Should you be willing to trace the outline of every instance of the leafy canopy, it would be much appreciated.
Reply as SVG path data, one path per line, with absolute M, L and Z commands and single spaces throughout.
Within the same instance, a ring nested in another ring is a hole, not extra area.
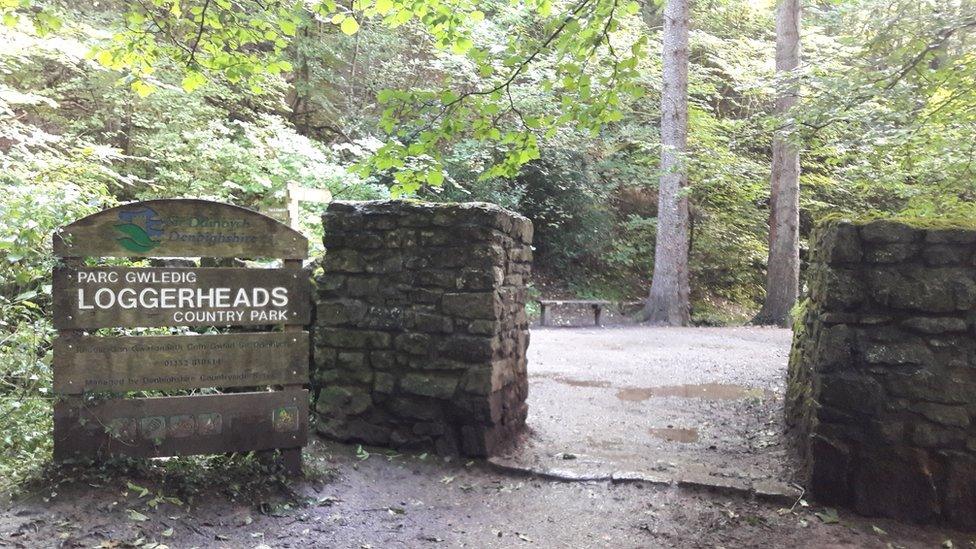
M 331 0 L 147 0 L 133 4 L 124 15 L 124 29 L 93 55 L 103 66 L 125 72 L 129 87 L 144 98 L 163 84 L 153 77 L 159 66 L 174 62 L 183 69 L 182 88 L 189 93 L 215 78 L 245 86 L 258 95 L 269 77 L 294 70 L 285 53 L 297 36 L 310 26 L 332 25 L 346 35 L 355 35 L 365 23 L 392 29 L 406 25 L 417 26 L 438 51 L 448 52 L 472 64 L 480 81 L 470 82 L 446 73 L 428 87 L 380 90 L 376 96 L 383 109 L 379 127 L 387 134 L 384 144 L 358 168 L 363 174 L 386 174 L 393 178 L 392 193 L 411 193 L 424 186 L 440 186 L 444 180 L 443 150 L 463 137 L 492 146 L 498 153 L 481 178 L 513 177 L 522 165 L 540 157 L 539 138 L 554 136 L 561 126 L 596 134 L 603 125 L 620 120 L 623 97 L 640 97 L 643 88 L 634 83 L 638 76 L 637 65 L 647 41 L 643 34 L 623 44 L 614 39 L 624 17 L 636 17 L 640 8 L 635 0 L 579 0 L 563 5 L 550 0 L 513 0 L 506 8 L 522 15 L 506 44 L 477 44 L 478 32 L 487 15 L 483 12 L 504 6 L 473 0 L 356 0 L 347 6 Z M 559 112 L 524 112 L 513 98 L 512 89 L 524 80 L 529 67 L 544 61 L 547 79 L 540 84 L 558 100 Z M 5 15 L 15 18 L 32 0 L 5 0 Z

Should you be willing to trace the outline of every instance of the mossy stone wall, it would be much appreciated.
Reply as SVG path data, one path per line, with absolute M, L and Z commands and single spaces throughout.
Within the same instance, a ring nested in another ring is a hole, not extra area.
M 812 239 L 807 298 L 795 332 L 789 367 L 786 408 L 788 424 L 803 465 L 803 475 L 816 498 L 825 503 L 850 506 L 862 514 L 922 522 L 945 522 L 959 528 L 976 529 L 976 338 L 976 230 L 963 227 L 922 226 L 901 221 L 879 220 L 859 223 L 835 219 L 820 226 Z
M 314 382 L 319 391 L 317 431 L 334 439 L 403 448 L 430 449 L 442 454 L 491 455 L 508 446 L 523 427 L 526 419 L 528 322 L 525 309 L 531 261 L 532 222 L 522 216 L 487 203 L 434 204 L 409 201 L 333 202 L 324 216 L 324 273 L 318 280 L 314 344 Z

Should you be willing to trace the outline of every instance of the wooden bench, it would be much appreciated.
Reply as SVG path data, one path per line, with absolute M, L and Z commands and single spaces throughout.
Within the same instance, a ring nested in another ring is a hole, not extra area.
M 594 313 L 594 322 L 596 326 L 601 326 L 601 317 L 603 307 L 610 305 L 612 302 L 601 300 L 541 300 L 537 300 L 541 309 L 541 315 L 540 322 L 541 326 L 545 326 L 549 325 L 549 307 L 563 305 L 589 305 L 592 309 Z
M 563 305 L 587 305 L 592 308 L 594 315 L 594 326 L 602 326 L 602 322 L 601 317 L 603 308 L 608 306 L 615 305 L 621 310 L 626 306 L 639 306 L 643 304 L 642 302 L 621 302 L 617 303 L 605 300 L 551 300 L 537 299 L 541 309 L 540 326 L 549 326 L 549 307 Z

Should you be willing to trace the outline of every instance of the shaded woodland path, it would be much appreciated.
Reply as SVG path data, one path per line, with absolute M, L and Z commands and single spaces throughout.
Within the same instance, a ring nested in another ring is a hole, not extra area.
M 615 474 L 667 482 L 702 482 L 749 492 L 755 484 L 767 491 L 773 482 L 787 499 L 798 490 L 786 489 L 793 473 L 783 436 L 783 395 L 791 334 L 788 330 L 759 328 L 655 328 L 633 326 L 629 327 L 570 329 L 533 329 L 529 351 L 530 393 L 529 435 L 521 447 L 500 463 L 569 478 L 609 478 Z

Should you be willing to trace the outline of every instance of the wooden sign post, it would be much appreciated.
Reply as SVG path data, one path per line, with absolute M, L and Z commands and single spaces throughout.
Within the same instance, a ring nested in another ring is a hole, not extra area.
M 288 226 L 258 213 L 232 205 L 198 200 L 153 200 L 111 208 L 62 227 L 54 236 L 54 253 L 63 260 L 53 276 L 54 324 L 60 333 L 54 344 L 54 391 L 61 396 L 54 409 L 55 459 L 109 455 L 152 457 L 280 449 L 286 469 L 296 474 L 301 472 L 301 449 L 307 441 L 309 335 L 303 328 L 310 320 L 310 287 L 301 267 L 307 252 L 307 240 Z M 282 259 L 282 268 L 146 268 L 85 266 L 85 257 L 189 257 Z M 281 327 L 281 331 L 240 332 L 203 335 L 101 336 L 91 333 L 104 327 L 228 326 Z M 200 389 L 205 388 L 249 388 L 251 392 L 143 398 L 109 398 L 86 403 L 84 393 Z

